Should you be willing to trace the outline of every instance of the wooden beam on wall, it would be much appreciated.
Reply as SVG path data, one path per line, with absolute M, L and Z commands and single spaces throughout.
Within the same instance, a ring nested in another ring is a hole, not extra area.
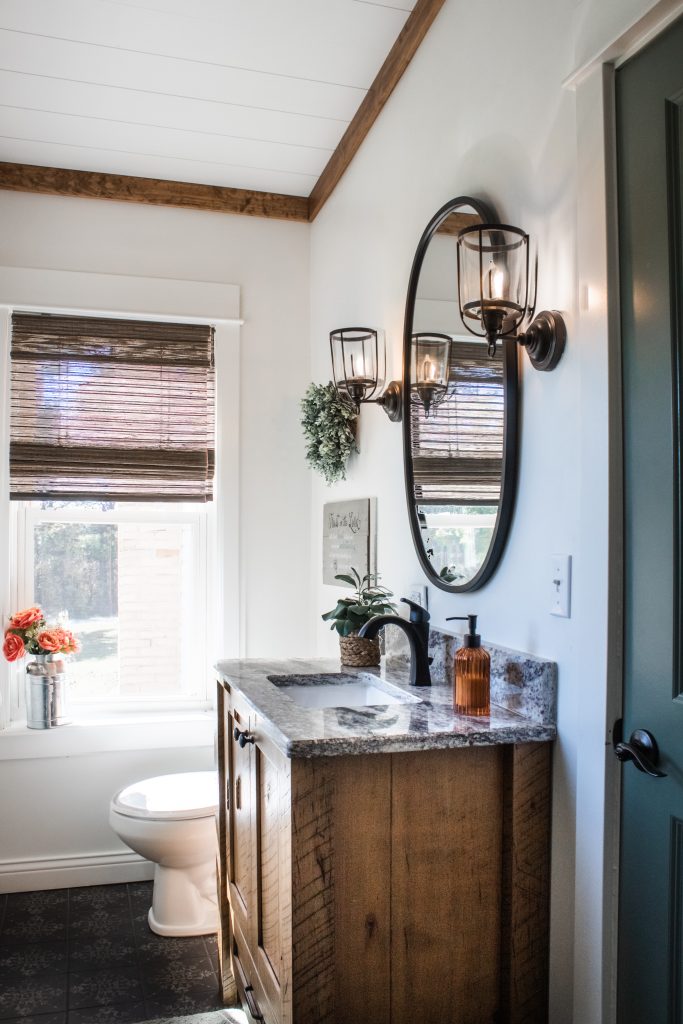
M 349 125 L 309 196 L 309 219 L 313 221 L 335 188 L 398 83 L 443 4 L 445 0 L 418 0 L 397 39 Z
M 436 234 L 444 234 L 457 236 L 463 228 L 472 226 L 481 223 L 481 217 L 477 214 L 454 212 L 448 216 L 436 230 Z
M 308 199 L 304 197 L 211 185 L 12 163 L 0 162 L 0 189 L 63 196 L 100 199 L 185 208 L 204 211 L 237 214 L 304 222 L 308 221 Z

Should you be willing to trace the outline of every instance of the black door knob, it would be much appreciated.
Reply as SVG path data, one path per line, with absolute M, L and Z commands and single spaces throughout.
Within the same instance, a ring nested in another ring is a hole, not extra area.
M 657 743 L 653 735 L 647 730 L 638 729 L 632 733 L 629 742 L 618 741 L 614 745 L 614 754 L 622 762 L 632 761 L 638 770 L 654 778 L 662 778 L 667 777 L 667 773 L 663 772 L 656 767 L 659 760 L 659 751 Z

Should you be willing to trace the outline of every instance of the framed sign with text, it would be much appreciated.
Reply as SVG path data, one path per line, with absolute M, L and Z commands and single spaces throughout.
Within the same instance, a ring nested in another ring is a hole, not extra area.
M 353 566 L 361 576 L 376 572 L 376 498 L 326 503 L 323 508 L 323 583 L 336 586 L 347 586 L 334 578 L 336 574 L 347 573 Z

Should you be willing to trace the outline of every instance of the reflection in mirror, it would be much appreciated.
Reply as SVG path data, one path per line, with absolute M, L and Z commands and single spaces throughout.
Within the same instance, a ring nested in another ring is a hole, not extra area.
M 412 405 L 411 442 L 415 500 L 425 551 L 435 571 L 444 582 L 461 585 L 476 576 L 490 546 L 500 497 L 504 422 L 503 366 L 501 357 L 489 358 L 485 344 L 455 338 L 452 342 L 448 393 L 436 416 L 427 419 L 421 406 Z
M 404 442 L 407 494 L 414 540 L 424 569 L 435 584 L 451 591 L 475 589 L 490 575 L 501 552 L 511 512 L 514 489 L 516 440 L 517 356 L 514 343 L 504 342 L 493 357 L 488 355 L 486 339 L 476 339 L 466 333 L 460 317 L 457 280 L 457 232 L 483 220 L 494 221 L 496 217 L 478 202 L 459 200 L 436 215 L 424 233 L 415 258 L 409 291 L 404 344 L 404 372 L 411 396 L 409 411 L 404 409 Z M 423 402 L 421 372 L 426 360 L 420 348 L 428 337 L 449 341 L 448 369 L 439 402 Z
M 413 401 L 423 404 L 424 415 L 428 418 L 432 412 L 447 396 L 448 392 L 450 357 L 452 339 L 448 335 L 431 332 L 421 332 L 412 334 L 412 376 Z

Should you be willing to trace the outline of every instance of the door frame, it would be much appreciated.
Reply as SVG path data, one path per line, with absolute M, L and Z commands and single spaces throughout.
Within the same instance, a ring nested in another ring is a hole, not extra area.
M 599 934 L 603 957 L 594 965 L 575 955 L 573 1020 L 616 1022 L 619 860 L 621 809 L 621 774 L 619 762 L 612 755 L 612 725 L 621 714 L 623 692 L 624 514 L 622 387 L 615 113 L 615 72 L 683 14 L 683 0 L 659 0 L 652 8 L 571 75 L 563 85 L 576 93 L 577 195 L 578 336 L 582 346 L 596 345 L 597 357 L 581 370 L 581 385 L 593 393 L 606 387 L 608 397 L 606 415 L 607 440 L 602 463 L 598 462 L 595 473 L 603 472 L 606 459 L 608 507 L 606 520 L 607 556 L 607 605 L 606 640 L 597 646 L 604 654 L 605 690 L 596 696 L 594 708 L 581 707 L 596 723 L 587 741 L 594 742 L 599 728 L 604 746 L 604 786 L 597 799 L 582 797 L 581 764 L 577 765 L 577 836 L 589 830 L 602 836 L 602 864 L 580 855 L 581 842 L 577 841 L 575 893 L 583 893 L 583 901 L 575 900 L 575 949 L 582 934 Z M 583 793 L 598 789 L 594 778 L 585 780 Z M 589 425 L 583 428 L 590 434 L 595 429 Z

